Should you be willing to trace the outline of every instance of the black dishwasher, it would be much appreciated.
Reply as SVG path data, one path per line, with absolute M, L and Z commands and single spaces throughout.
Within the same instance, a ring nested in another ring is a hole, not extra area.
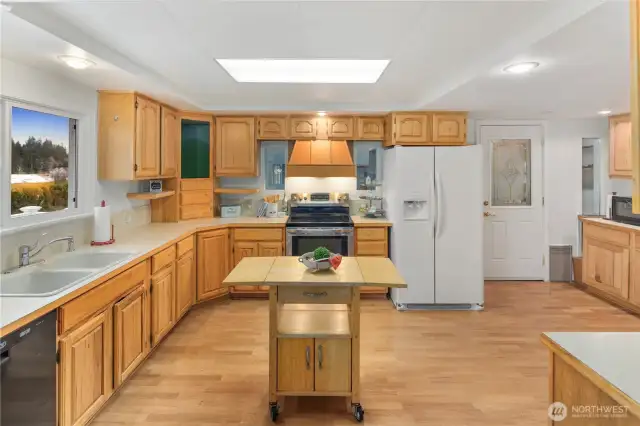
M 12 333 L 0 339 L 0 426 L 56 426 L 56 312 L 54 311 L 41 317 Z

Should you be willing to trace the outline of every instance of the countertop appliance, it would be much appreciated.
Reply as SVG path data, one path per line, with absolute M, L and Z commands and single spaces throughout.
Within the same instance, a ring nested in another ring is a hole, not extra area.
M 632 211 L 632 197 L 625 197 L 614 195 L 611 202 L 611 220 L 627 224 L 640 226 L 640 214 L 634 214 Z
M 241 206 L 239 205 L 230 205 L 226 206 L 222 206 L 221 209 L 221 217 L 224 218 L 232 218 L 239 217 L 241 214 Z
M 387 217 L 393 224 L 390 242 L 391 258 L 408 285 L 407 289 L 391 289 L 391 299 L 398 310 L 420 309 L 482 309 L 484 301 L 483 258 L 483 151 L 479 144 L 461 147 L 396 147 L 385 151 L 383 164 L 385 180 L 383 188 Z
M 313 193 L 311 194 L 292 194 L 290 212 L 286 225 L 286 255 L 291 256 L 298 256 L 314 250 L 322 245 L 332 252 L 348 256 L 354 256 L 354 225 L 349 212 L 348 198 L 346 194 Z
M 23 425 L 56 426 L 56 372 L 57 368 L 56 355 L 56 311 L 52 311 L 4 337 L 0 339 L 0 425 Z

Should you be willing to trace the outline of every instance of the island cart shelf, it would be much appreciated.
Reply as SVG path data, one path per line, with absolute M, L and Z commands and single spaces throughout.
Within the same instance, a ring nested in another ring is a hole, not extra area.
M 223 282 L 225 286 L 244 285 L 270 286 L 269 293 L 269 411 L 271 419 L 275 421 L 279 414 L 278 397 L 295 396 L 341 396 L 349 398 L 354 417 L 359 421 L 364 420 L 364 410 L 360 403 L 360 286 L 407 287 L 390 260 L 386 258 L 362 257 L 345 257 L 337 270 L 311 272 L 294 257 L 244 258 Z

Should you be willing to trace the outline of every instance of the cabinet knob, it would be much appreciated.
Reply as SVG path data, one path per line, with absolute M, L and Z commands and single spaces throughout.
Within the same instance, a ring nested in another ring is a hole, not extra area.
M 308 345 L 306 348 L 306 365 L 307 369 L 310 369 L 310 348 Z
M 323 365 L 323 349 L 322 345 L 319 345 L 318 348 L 318 361 L 319 369 L 322 369 Z

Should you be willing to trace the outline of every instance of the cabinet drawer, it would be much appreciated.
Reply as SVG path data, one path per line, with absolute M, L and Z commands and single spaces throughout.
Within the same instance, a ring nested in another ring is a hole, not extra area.
M 212 190 L 213 185 L 210 179 L 182 179 L 180 183 L 180 189 L 183 191 L 206 190 Z
M 88 292 L 67 303 L 59 308 L 59 313 L 60 333 L 64 333 L 108 305 L 127 292 L 146 280 L 147 276 L 147 262 L 145 261 L 129 269 Z
M 386 228 L 356 228 L 356 232 L 357 240 L 361 241 L 366 240 L 386 240 Z
M 356 256 L 382 256 L 387 257 L 388 253 L 386 241 L 358 241 L 356 247 Z
M 193 191 L 185 191 L 181 192 L 180 197 L 180 205 L 208 204 L 212 203 L 213 197 L 213 191 L 207 190 L 197 190 Z
M 173 245 L 157 254 L 152 257 L 152 269 L 151 273 L 154 274 L 160 270 L 165 266 L 173 262 L 176 258 L 176 247 L 177 246 Z
M 278 289 L 278 302 L 283 303 L 322 304 L 348 304 L 351 300 L 351 288 L 347 287 L 340 288 L 332 287 L 315 287 L 317 286 L 301 287 L 296 286 L 294 287 L 280 286 Z
M 237 241 L 268 241 L 266 240 L 281 241 L 283 238 L 283 229 L 279 228 L 238 228 L 234 230 L 234 240 Z
M 595 238 L 602 241 L 608 242 L 625 246 L 630 246 L 630 233 L 628 232 L 615 230 L 595 225 L 587 224 L 584 230 L 584 235 L 590 237 Z
M 180 220 L 186 220 L 199 218 L 212 217 L 212 213 L 213 209 L 211 204 L 201 204 L 197 205 L 192 205 L 182 206 L 180 209 Z
M 194 238 L 195 237 L 191 236 L 189 237 L 184 239 L 178 242 L 176 246 L 177 246 L 177 258 L 181 257 L 188 252 L 194 249 Z

